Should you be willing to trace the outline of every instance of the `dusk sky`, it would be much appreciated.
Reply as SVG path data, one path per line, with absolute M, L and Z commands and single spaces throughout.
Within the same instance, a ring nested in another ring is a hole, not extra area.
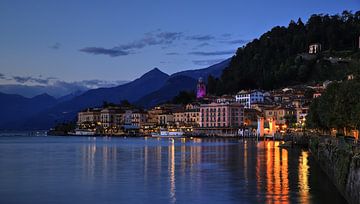
M 296 20 L 300 17 L 305 22 L 312 13 L 327 13 L 332 14 L 341 13 L 344 9 L 355 11 L 360 10 L 360 0 L 278 0 L 274 1 L 254 0 L 215 1 L 209 0 L 204 1 L 196 0 L 160 0 L 84 1 L 43 1 L 39 0 L 33 1 L 0 0 L 0 77 L 1 83 L 13 83 L 15 77 L 31 77 L 35 79 L 57 79 L 67 81 L 91 80 L 95 79 L 113 81 L 134 79 L 153 68 L 157 67 L 168 74 L 187 69 L 203 68 L 232 56 L 236 49 L 248 41 L 258 37 L 276 25 L 287 25 L 291 19 Z

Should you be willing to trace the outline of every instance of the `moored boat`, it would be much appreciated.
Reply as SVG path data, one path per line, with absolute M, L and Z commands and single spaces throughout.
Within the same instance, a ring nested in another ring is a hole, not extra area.
M 151 136 L 154 137 L 160 137 L 171 138 L 182 137 L 184 136 L 184 132 L 180 131 L 171 131 L 165 130 L 161 130 L 158 132 L 152 133 Z

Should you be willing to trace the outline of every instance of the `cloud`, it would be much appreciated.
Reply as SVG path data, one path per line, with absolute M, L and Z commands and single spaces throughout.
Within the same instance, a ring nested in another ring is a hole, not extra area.
M 168 52 L 170 53 L 166 53 L 166 55 L 179 55 L 179 53 L 175 52 Z
M 220 51 L 206 52 L 200 51 L 192 52 L 187 53 L 193 55 L 208 56 L 224 55 L 228 55 L 236 53 L 235 52 L 234 50 L 231 50 L 227 51 Z
M 24 83 L 30 81 L 31 79 L 31 77 L 26 77 L 14 76 L 13 78 L 16 82 L 20 83 Z
M 138 50 L 149 46 L 162 45 L 169 45 L 173 43 L 173 42 L 182 38 L 183 34 L 182 32 L 163 32 L 155 31 L 157 32 L 153 32 L 145 33 L 143 38 L 140 39 L 129 43 L 119 45 L 109 49 L 108 48 L 96 47 L 86 47 L 79 50 L 82 52 L 99 55 L 107 55 L 113 57 L 124 56 L 136 53 L 135 50 Z
M 47 78 L 39 78 L 28 76 L 24 77 L 20 76 L 13 76 L 12 79 L 16 82 L 22 84 L 29 82 L 30 83 L 35 83 L 43 85 L 48 85 L 50 81 L 51 80 L 56 78 L 51 77 Z
M 92 80 L 83 80 L 78 82 L 74 82 L 74 84 L 80 85 L 89 88 L 94 88 L 107 87 L 111 87 L 118 86 L 118 85 L 126 83 L 128 81 L 111 81 L 99 80 L 96 79 Z
M 1 73 L 0 74 L 0 79 L 5 79 L 5 75 Z
M 222 40 L 223 43 L 232 44 L 245 44 L 249 42 L 251 40 L 240 39 L 235 40 L 223 41 Z
M 211 45 L 210 44 L 206 42 L 200 44 L 196 47 L 203 47 Z
M 56 43 L 48 47 L 55 50 L 56 50 L 60 49 L 61 45 L 60 43 L 56 42 Z
M 157 33 L 157 37 L 162 40 L 166 42 L 171 42 L 175 40 L 180 39 L 183 35 L 183 33 L 181 32 L 162 32 L 158 34 Z
M 196 65 L 205 66 L 213 65 L 216 64 L 225 60 L 226 59 L 209 59 L 207 60 L 195 60 L 191 61 Z
M 215 37 L 210 35 L 192 35 L 194 36 L 189 36 L 185 39 L 190 40 L 203 41 L 207 41 L 215 39 Z
M 82 52 L 83 52 L 96 55 L 107 55 L 112 57 L 125 56 L 131 54 L 129 51 L 121 50 L 120 48 L 116 47 L 109 49 L 98 47 L 86 47 L 79 50 Z

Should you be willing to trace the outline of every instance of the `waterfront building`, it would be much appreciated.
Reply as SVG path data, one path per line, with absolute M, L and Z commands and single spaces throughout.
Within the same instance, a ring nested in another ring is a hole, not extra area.
M 239 102 L 246 108 L 251 108 L 251 104 L 256 103 L 263 103 L 264 101 L 264 92 L 259 90 L 254 90 L 248 91 L 242 90 L 235 96 L 235 100 L 238 102 Z
M 244 126 L 248 128 L 252 129 L 257 127 L 258 118 L 263 116 L 262 112 L 256 109 L 251 109 L 251 108 L 249 109 L 244 109 Z
M 185 107 L 185 109 L 177 110 L 179 111 L 174 112 L 174 120 L 177 126 L 180 127 L 184 126 L 189 127 L 197 127 L 199 123 L 200 119 L 200 113 L 199 115 L 200 110 L 200 106 L 197 104 L 187 104 Z
M 243 127 L 244 123 L 244 110 L 243 106 L 239 103 L 212 103 L 210 104 L 202 104 L 200 107 L 200 119 L 199 128 L 196 130 L 200 133 L 211 135 L 216 135 L 223 136 L 230 135 L 234 136 L 238 134 L 239 128 Z
M 144 124 L 147 123 L 148 118 L 148 114 L 146 112 L 140 111 L 136 111 L 132 113 L 131 118 L 131 122 L 132 126 L 139 128 Z
M 270 136 L 274 136 L 278 129 L 276 126 L 276 119 L 273 117 L 267 118 L 269 119 L 264 119 L 264 117 L 259 117 L 258 120 L 257 135 L 261 137 L 266 136 L 264 135 Z
M 299 127 L 303 127 L 305 125 L 306 117 L 308 113 L 309 107 L 305 106 L 306 107 L 300 107 L 296 108 L 296 116 L 297 126 Z
M 174 112 L 175 112 L 181 108 L 181 106 L 180 105 L 172 104 L 164 104 L 155 107 L 149 110 L 148 111 L 148 123 L 150 123 L 157 124 L 159 120 L 159 115 L 164 114 L 168 114 Z
M 101 110 L 100 115 L 101 126 L 107 131 L 105 132 L 116 132 L 121 126 L 122 123 L 123 125 L 124 117 L 124 111 L 123 111 L 119 108 L 105 108 Z
M 78 112 L 78 118 L 77 123 L 78 125 L 86 123 L 91 123 L 95 124 L 99 122 L 100 122 L 100 113 L 101 109 L 95 109 L 97 108 L 91 109 L 90 108 L 83 111 Z
M 175 121 L 174 119 L 174 115 L 170 113 L 164 113 L 166 114 L 162 114 L 158 115 L 158 120 L 157 124 L 160 126 L 169 126 L 174 125 Z
M 205 82 L 204 82 L 202 77 L 200 77 L 197 84 L 197 99 L 200 99 L 206 96 L 206 86 Z
M 276 126 L 276 130 L 281 131 L 285 131 L 283 130 L 287 129 L 286 120 L 287 118 L 294 117 L 296 116 L 296 112 L 294 108 L 290 108 L 279 106 L 275 106 L 271 108 L 265 108 L 264 110 L 264 114 L 265 120 L 272 120 L 276 121 L 274 122 Z

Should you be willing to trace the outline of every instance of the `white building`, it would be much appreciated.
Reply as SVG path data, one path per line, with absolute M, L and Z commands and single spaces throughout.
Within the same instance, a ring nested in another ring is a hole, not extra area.
M 251 108 L 251 104 L 256 103 L 263 103 L 264 101 L 264 92 L 263 92 L 259 90 L 246 91 L 242 90 L 235 96 L 235 100 L 238 102 L 239 102 L 246 108 Z
M 320 52 L 321 52 L 321 44 L 319 43 L 316 43 L 309 45 L 309 54 L 316 54 Z

